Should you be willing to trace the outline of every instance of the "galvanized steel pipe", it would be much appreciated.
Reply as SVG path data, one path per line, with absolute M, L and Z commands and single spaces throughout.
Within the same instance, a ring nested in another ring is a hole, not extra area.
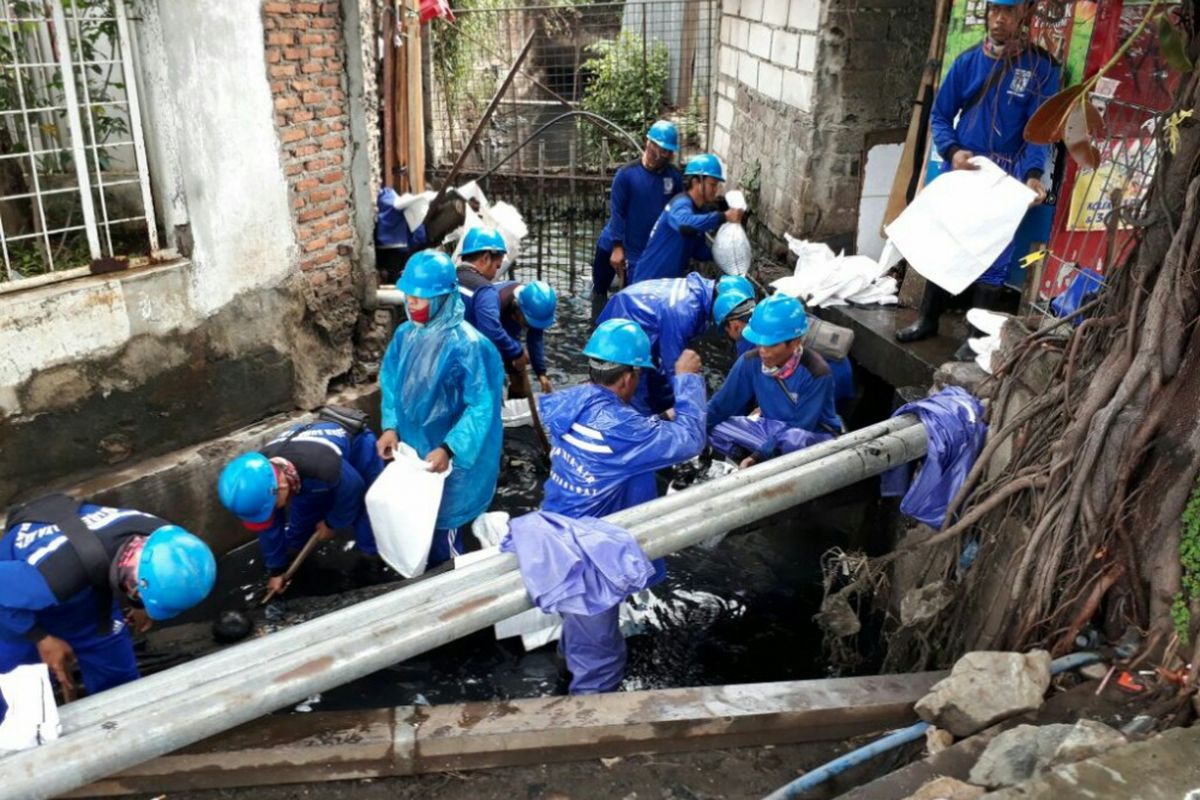
M 142 679 L 66 705 L 59 712 L 64 734 L 116 717 L 159 698 L 187 692 L 231 672 L 240 673 L 248 663 L 305 648 L 344 631 L 348 621 L 329 614 L 307 623 L 229 647 Z M 804 465 L 878 437 L 921 425 L 914 415 L 902 415 L 819 444 L 622 511 L 605 518 L 610 523 L 628 529 L 710 497 L 720 496 L 731 490 Z M 505 553 L 472 562 L 447 574 L 408 585 L 352 606 L 354 625 L 365 625 L 387 615 L 406 613 L 439 597 L 456 596 L 462 591 L 518 567 L 515 556 Z
M 49 798 L 228 729 L 477 631 L 532 607 L 518 571 L 512 570 L 502 575 L 405 613 L 389 614 L 365 626 L 356 628 L 354 607 L 324 616 L 342 626 L 342 633 L 297 651 L 271 654 L 227 677 L 212 680 L 183 695 L 155 695 L 155 702 L 79 730 L 49 744 L 0 759 L 0 769 L 5 777 L 0 798 Z M 672 496 L 687 504 L 630 528 L 649 558 L 660 557 L 739 526 L 750 523 L 922 456 L 927 442 L 923 426 L 915 425 L 821 458 L 803 466 L 740 483 L 729 491 L 701 496 L 704 485 Z M 377 599 L 388 599 L 404 593 L 394 592 Z M 317 619 L 296 629 L 316 625 Z

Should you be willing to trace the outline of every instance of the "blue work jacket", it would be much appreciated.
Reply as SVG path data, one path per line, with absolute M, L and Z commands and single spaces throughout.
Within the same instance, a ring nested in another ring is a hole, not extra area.
M 524 349 L 529 350 L 530 364 L 536 376 L 547 375 L 544 352 L 544 331 L 528 326 L 524 328 L 525 346 L 521 344 L 522 326 L 517 319 L 515 289 L 520 285 L 517 281 L 487 282 L 483 276 L 467 267 L 460 267 L 458 271 L 459 279 L 459 292 L 463 299 L 465 319 L 495 345 L 503 360 L 510 362 L 520 357 Z M 471 280 L 471 276 L 475 276 L 478 280 Z
M 647 245 L 631 274 L 631 283 L 663 278 L 680 278 L 684 276 L 692 260 L 703 261 L 712 261 L 712 253 L 704 234 L 716 231 L 724 220 L 724 215 L 718 211 L 706 212 L 696 207 L 688 194 L 682 193 L 672 199 L 658 217 L 651 232 Z
M 832 372 L 822 357 L 806 348 L 801 356 L 801 361 L 794 373 L 785 380 L 763 373 L 761 359 L 756 350 L 738 359 L 724 383 L 709 402 L 707 420 L 709 429 L 732 416 L 745 414 L 756 406 L 765 418 L 781 421 L 790 426 L 814 432 L 828 431 L 839 434 L 844 427 L 835 407 L 835 384 Z
M 655 222 L 670 199 L 683 190 L 683 176 L 675 165 L 668 165 L 656 172 L 649 171 L 639 159 L 620 168 L 613 179 L 610 200 L 610 217 L 599 237 L 598 248 L 610 252 L 618 243 L 624 248 L 627 266 L 632 269 L 643 253 Z

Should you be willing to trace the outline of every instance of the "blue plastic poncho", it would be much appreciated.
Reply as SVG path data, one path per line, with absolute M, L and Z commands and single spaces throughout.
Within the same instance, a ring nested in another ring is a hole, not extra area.
M 545 613 L 560 613 L 563 623 L 562 650 L 572 677 L 569 693 L 577 695 L 612 691 L 620 686 L 626 661 L 626 646 L 619 625 L 619 604 L 630 594 L 646 588 L 656 578 L 656 570 L 629 532 L 595 518 L 572 519 L 558 514 L 536 512 L 511 520 L 509 532 L 500 549 L 517 554 L 523 582 L 534 604 Z
M 625 289 L 611 298 L 597 319 L 597 324 L 613 318 L 623 318 L 633 320 L 645 331 L 651 342 L 651 354 L 658 366 L 656 370 L 644 372 L 633 406 L 644 412 L 661 413 L 675 404 L 671 384 L 676 361 L 692 339 L 704 334 L 711 316 L 716 283 L 693 272 L 684 278 L 664 279 L 641 282 Z
M 910 463 L 884 473 L 881 489 L 883 496 L 895 496 L 904 493 L 900 508 L 903 513 L 938 530 L 943 523 L 948 505 L 958 491 L 975 461 L 986 437 L 987 427 L 983 420 L 983 408 L 978 400 L 960 387 L 950 386 L 933 396 L 903 405 L 892 416 L 915 413 L 924 425 L 928 436 L 927 452 L 909 486 Z
M 727 456 L 734 457 L 748 453 L 760 462 L 779 455 L 790 453 L 834 438 L 832 434 L 825 432 L 815 432 L 791 426 L 778 420 L 735 416 L 724 421 L 713 428 L 709 435 L 709 445 Z M 738 454 L 737 447 L 745 452 Z
M 1103 286 L 1104 280 L 1100 274 L 1088 268 L 1082 268 L 1074 276 L 1068 288 L 1051 302 L 1051 310 L 1055 316 L 1062 318 L 1072 315 L 1095 296 Z M 1076 318 L 1073 323 L 1077 325 L 1083 320 Z
M 456 528 L 469 522 L 487 509 L 495 489 L 499 469 L 502 434 L 500 414 L 504 376 L 502 364 L 496 348 L 463 319 L 463 304 L 457 292 L 453 292 L 424 327 L 409 321 L 398 327 L 385 354 L 380 373 L 382 428 L 394 431 L 422 457 L 444 443 L 453 451 L 453 471 L 447 479 L 436 524 L 437 529 Z
M 783 379 L 763 373 L 761 359 L 756 351 L 738 359 L 721 387 L 708 404 L 708 423 L 710 430 L 728 418 L 746 413 L 756 405 L 761 410 L 763 418 L 777 420 L 791 427 L 814 431 L 840 432 L 844 427 L 835 407 L 835 377 L 827 364 L 816 352 L 806 349 L 796 370 L 788 378 Z

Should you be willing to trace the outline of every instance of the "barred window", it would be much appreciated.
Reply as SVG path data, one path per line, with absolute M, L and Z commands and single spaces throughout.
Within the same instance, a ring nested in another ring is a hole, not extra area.
M 0 0 L 0 251 L 3 261 L 0 282 L 67 272 L 105 257 L 149 257 L 158 247 L 128 20 L 123 0 Z

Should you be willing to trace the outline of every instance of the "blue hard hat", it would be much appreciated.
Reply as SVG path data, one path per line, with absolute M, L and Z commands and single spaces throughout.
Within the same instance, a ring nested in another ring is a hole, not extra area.
M 804 336 L 808 329 L 808 319 L 803 304 L 798 300 L 780 292 L 759 303 L 742 335 L 749 341 L 757 346 L 771 346 Z
M 650 128 L 646 137 L 660 147 L 673 153 L 678 152 L 678 136 L 676 127 L 673 123 L 663 120 L 658 120 Z
M 138 563 L 138 592 L 147 614 L 152 620 L 166 620 L 191 608 L 207 597 L 216 580 L 216 561 L 208 545 L 197 537 L 177 525 L 165 525 L 154 531 L 145 542 Z
M 713 305 L 713 315 L 714 321 L 718 326 L 723 325 L 732 312 L 744 303 L 749 303 L 748 309 L 754 308 L 754 296 L 738 289 L 731 289 L 719 294 Z
M 715 155 L 706 153 L 694 157 L 688 161 L 685 170 L 685 176 L 705 176 L 714 178 L 720 181 L 724 181 L 723 170 L 719 159 Z
M 223 505 L 238 518 L 251 523 L 263 523 L 270 519 L 274 511 L 278 484 L 274 467 L 262 453 L 253 452 L 244 454 L 231 461 L 223 470 L 218 480 L 218 494 Z
M 653 368 L 654 364 L 651 355 L 651 344 L 648 336 L 636 322 L 622 318 L 612 318 L 600 324 L 593 333 L 583 351 L 584 355 L 594 359 L 641 368 Z
M 397 286 L 398 290 L 409 296 L 426 299 L 448 294 L 456 290 L 457 284 L 456 270 L 449 256 L 439 250 L 422 250 L 415 254 L 408 260 Z
M 535 329 L 543 330 L 552 326 L 555 321 L 555 313 L 557 302 L 557 296 L 554 288 L 544 281 L 536 280 L 525 285 L 517 291 L 517 303 L 528 324 Z
M 1022 5 L 1027 0 L 988 0 L 988 5 L 1011 6 Z
M 492 252 L 507 253 L 507 247 L 502 235 L 495 228 L 475 227 L 467 231 L 463 241 L 463 245 L 460 255 L 464 257 L 481 252 Z
M 755 297 L 755 290 L 754 286 L 749 279 L 741 275 L 724 275 L 718 280 L 717 289 L 719 295 L 731 290 L 736 290 L 748 294 L 751 298 Z

